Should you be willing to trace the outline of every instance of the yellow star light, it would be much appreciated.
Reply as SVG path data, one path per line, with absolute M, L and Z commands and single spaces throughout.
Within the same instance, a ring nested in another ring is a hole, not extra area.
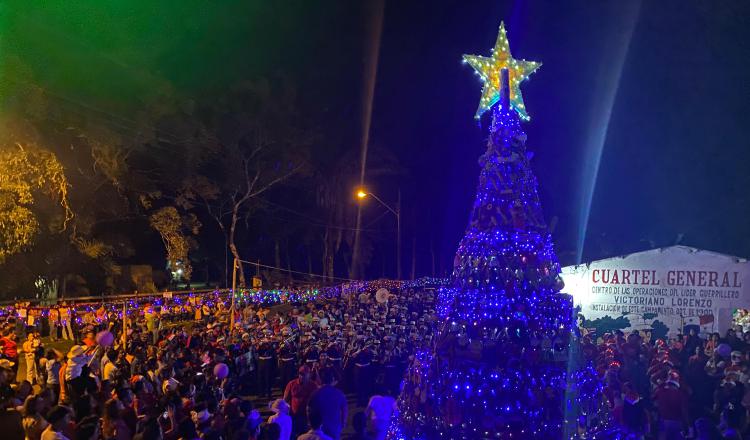
M 495 46 L 490 57 L 486 57 L 474 55 L 464 55 L 462 60 L 472 66 L 477 74 L 481 77 L 484 84 L 480 101 L 475 117 L 479 119 L 484 112 L 492 107 L 500 99 L 500 78 L 502 69 L 507 68 L 509 73 L 510 99 L 511 108 L 515 109 L 523 120 L 529 120 L 530 118 L 526 111 L 520 89 L 520 83 L 527 79 L 529 75 L 541 66 L 541 62 L 528 61 L 520 59 L 514 59 L 511 55 L 505 29 L 502 21 Z

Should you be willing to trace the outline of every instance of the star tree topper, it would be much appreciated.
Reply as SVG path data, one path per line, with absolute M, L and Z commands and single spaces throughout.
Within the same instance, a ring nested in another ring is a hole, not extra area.
M 480 101 L 475 117 L 479 119 L 484 112 L 492 107 L 500 99 L 500 77 L 502 69 L 507 68 L 509 75 L 510 95 L 510 106 L 517 111 L 521 119 L 526 120 L 530 119 L 523 102 L 523 98 L 520 89 L 520 83 L 527 79 L 529 75 L 541 66 L 540 62 L 529 61 L 513 58 L 510 51 L 504 23 L 501 22 L 497 39 L 495 46 L 490 57 L 486 57 L 474 55 L 464 55 L 462 60 L 472 66 L 477 74 L 481 77 L 484 84 Z

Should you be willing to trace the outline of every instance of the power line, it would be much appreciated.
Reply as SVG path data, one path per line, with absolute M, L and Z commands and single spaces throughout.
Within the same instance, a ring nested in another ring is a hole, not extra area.
M 240 259 L 239 262 L 245 263 L 251 265 L 271 269 L 292 273 L 321 278 L 337 280 L 346 281 L 362 281 L 360 280 L 352 279 L 333 276 L 327 276 L 313 273 L 297 271 L 263 264 Z
M 318 223 L 313 222 L 302 219 L 292 219 L 274 216 L 272 215 L 263 215 L 267 218 L 278 220 L 284 222 L 306 224 L 320 228 L 328 228 L 337 230 L 352 231 L 356 231 L 357 228 L 334 225 L 330 225 Z M 375 233 L 384 232 L 395 232 L 392 230 L 388 231 L 387 229 L 386 231 L 375 229 L 367 229 L 361 228 L 360 231 L 363 232 L 371 232 Z
M 333 229 L 339 229 L 344 230 L 357 231 L 357 228 L 347 227 L 345 226 L 331 225 L 321 220 L 312 218 L 305 214 L 274 202 L 269 201 L 263 198 L 257 197 L 257 200 L 267 204 L 278 208 L 307 219 L 310 223 L 325 227 L 329 227 Z M 374 224 L 389 213 L 388 211 L 384 211 L 365 226 L 368 227 Z M 378 230 L 360 228 L 359 231 L 370 232 L 383 232 Z

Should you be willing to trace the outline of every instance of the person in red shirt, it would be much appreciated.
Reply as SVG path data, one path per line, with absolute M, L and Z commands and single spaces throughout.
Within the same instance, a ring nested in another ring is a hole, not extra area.
M 678 381 L 672 378 L 670 378 L 655 390 L 653 398 L 657 408 L 661 425 L 660 432 L 667 438 L 679 438 L 681 432 L 685 430 L 688 426 L 688 398 L 687 393 L 682 390 Z
M 2 331 L 2 339 L 1 337 L 3 348 L 3 356 L 7 359 L 13 363 L 12 369 L 16 374 L 18 370 L 18 349 L 16 341 L 17 337 L 16 333 L 12 329 L 7 328 Z
M 318 385 L 312 380 L 312 373 L 310 369 L 307 365 L 303 365 L 299 368 L 298 377 L 290 381 L 286 386 L 283 397 L 285 401 L 290 403 L 293 426 L 293 439 L 298 434 L 305 432 L 307 428 L 306 412 L 307 404 L 312 394 L 318 389 Z

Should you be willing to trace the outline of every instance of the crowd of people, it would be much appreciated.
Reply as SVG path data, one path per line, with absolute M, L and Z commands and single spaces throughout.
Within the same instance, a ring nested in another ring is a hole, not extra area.
M 747 417 L 750 406 L 750 333 L 730 328 L 723 336 L 718 333 L 700 336 L 694 326 L 686 332 L 667 339 L 654 339 L 650 332 L 633 331 L 628 334 L 618 331 L 606 334 L 596 340 L 590 337 L 583 337 L 583 351 L 599 368 L 604 384 L 604 392 L 615 419 L 628 439 L 694 439 L 705 440 L 750 438 L 750 428 Z
M 432 342 L 435 329 L 435 297 L 433 289 L 393 290 L 385 301 L 369 289 L 353 294 L 269 307 L 239 303 L 233 316 L 225 297 L 172 308 L 146 303 L 125 322 L 114 310 L 91 308 L 89 316 L 77 316 L 64 306 L 30 321 L 28 311 L 7 314 L 0 330 L 0 401 L 2 405 L 0 429 L 8 438 L 33 440 L 98 439 L 227 439 L 385 439 L 402 377 L 416 348 Z M 685 334 L 666 339 L 653 338 L 649 331 L 616 331 L 599 336 L 585 335 L 580 339 L 584 355 L 596 366 L 604 384 L 603 393 L 624 439 L 741 439 L 749 436 L 750 382 L 750 333 L 735 329 L 700 337 L 694 327 Z M 63 352 L 56 349 L 59 338 L 71 340 Z
M 253 304 L 239 304 L 232 316 L 226 301 L 208 301 L 179 309 L 179 313 L 149 303 L 125 322 L 120 314 L 92 309 L 90 318 L 72 317 L 64 306 L 47 325 L 31 325 L 27 314 L 9 313 L 2 328 L 0 370 L 0 397 L 3 411 L 0 428 L 7 438 L 32 440 L 99 439 L 227 439 L 383 439 L 395 406 L 395 397 L 414 346 L 428 342 L 432 338 L 435 297 L 430 289 L 393 290 L 387 300 L 368 291 L 305 303 L 263 307 Z M 43 343 L 57 338 L 72 339 L 74 345 L 64 353 L 53 348 L 61 343 Z

